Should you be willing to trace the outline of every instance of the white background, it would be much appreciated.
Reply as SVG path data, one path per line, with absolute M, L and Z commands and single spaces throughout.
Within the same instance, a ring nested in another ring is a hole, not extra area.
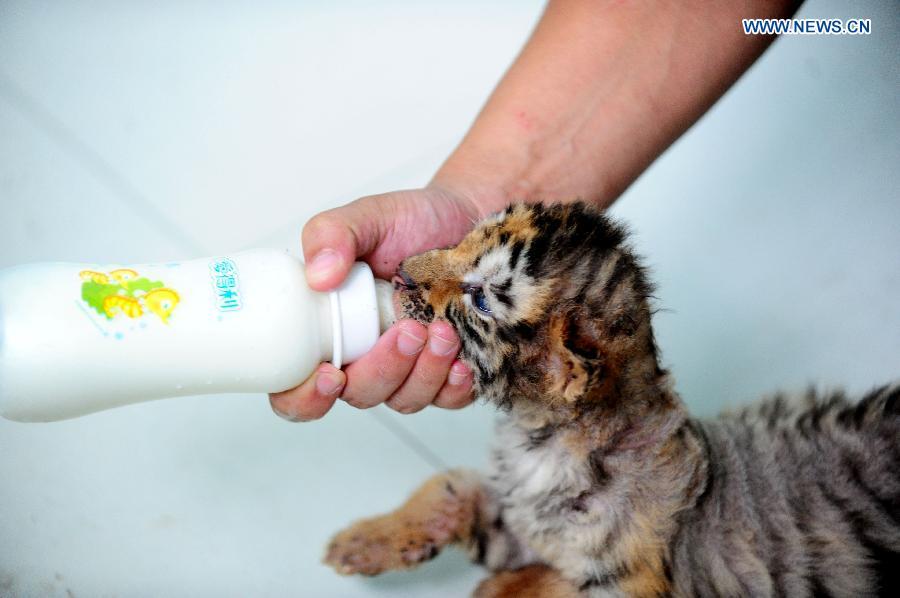
M 0 266 L 43 260 L 126 263 L 190 258 L 261 246 L 297 248 L 301 226 L 313 213 L 368 193 L 421 185 L 454 146 L 535 22 L 542 4 L 531 1 L 340 2 L 275 3 L 1 2 L 0 7 Z M 872 18 L 872 35 L 855 37 L 799 36 L 779 40 L 726 97 L 640 179 L 613 209 L 636 230 L 635 242 L 659 280 L 657 329 L 664 356 L 689 407 L 704 416 L 778 388 L 799 389 L 813 382 L 861 391 L 900 375 L 900 3 L 809 1 L 800 16 Z M 493 413 L 483 405 L 452 413 L 433 409 L 407 417 L 340 406 L 320 423 L 292 426 L 271 414 L 264 396 L 217 396 L 144 404 L 58 424 L 30 425 L 0 422 L 0 596 L 464 596 L 484 573 L 449 552 L 414 574 L 392 574 L 371 580 L 340 578 L 318 563 L 329 534 L 358 517 L 391 508 L 435 468 L 433 455 L 448 465 L 484 464 Z

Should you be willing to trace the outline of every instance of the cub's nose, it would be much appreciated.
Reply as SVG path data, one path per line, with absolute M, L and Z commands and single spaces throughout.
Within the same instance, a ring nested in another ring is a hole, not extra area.
M 406 290 L 412 290 L 417 288 L 418 286 L 412 278 L 401 268 L 400 268 L 392 279 L 392 283 L 396 291 L 402 289 Z

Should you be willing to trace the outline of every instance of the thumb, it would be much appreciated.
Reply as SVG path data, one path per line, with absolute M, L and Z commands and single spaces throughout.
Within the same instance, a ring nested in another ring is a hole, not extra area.
M 302 235 L 303 253 L 307 264 L 306 271 L 307 281 L 312 288 L 319 291 L 327 291 L 335 288 L 343 281 L 357 257 L 368 253 L 378 244 L 381 216 L 378 212 L 368 209 L 364 200 L 358 200 L 345 206 L 323 212 L 313 217 L 304 227 Z

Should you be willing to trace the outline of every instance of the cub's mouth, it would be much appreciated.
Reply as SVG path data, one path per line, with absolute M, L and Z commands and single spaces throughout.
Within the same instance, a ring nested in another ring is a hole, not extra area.
M 411 318 L 425 325 L 431 323 L 434 319 L 434 311 L 424 298 L 421 288 L 401 267 L 392 279 L 394 290 L 393 298 L 395 311 L 398 319 L 405 318 Z

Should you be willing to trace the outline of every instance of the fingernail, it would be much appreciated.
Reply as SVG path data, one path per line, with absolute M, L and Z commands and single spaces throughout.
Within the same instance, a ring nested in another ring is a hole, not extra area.
M 412 356 L 418 354 L 424 346 L 426 339 L 406 329 L 405 327 L 401 326 L 397 338 L 397 348 L 403 355 Z
M 463 362 L 457 362 L 452 366 L 448 376 L 448 383 L 451 385 L 460 385 L 464 383 L 469 376 L 471 371 Z
M 429 348 L 433 354 L 441 356 L 446 356 L 457 349 L 457 344 L 455 340 L 449 340 L 433 333 L 429 337 Z
M 336 374 L 328 372 L 319 372 L 317 375 L 315 384 L 318 392 L 323 395 L 327 395 L 329 396 L 337 393 L 340 389 L 343 383 L 342 378 Z
M 329 249 L 323 249 L 312 259 L 307 268 L 307 275 L 310 280 L 317 282 L 328 277 L 341 266 L 343 259 L 336 251 Z

